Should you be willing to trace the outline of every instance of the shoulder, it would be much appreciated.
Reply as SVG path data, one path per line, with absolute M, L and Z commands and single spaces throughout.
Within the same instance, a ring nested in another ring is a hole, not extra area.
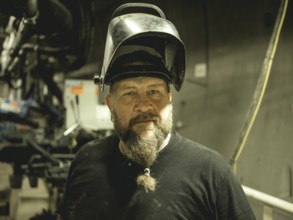
M 177 133 L 174 133 L 169 143 L 172 152 L 170 156 L 172 155 L 172 158 L 176 158 L 179 164 L 183 165 L 185 170 L 189 170 L 193 173 L 205 174 L 209 173 L 211 175 L 215 177 L 219 180 L 225 177 L 231 168 L 227 160 L 218 152 L 210 148 L 192 140 L 186 138 Z
M 119 140 L 117 136 L 110 136 L 104 139 L 94 140 L 89 142 L 81 147 L 77 152 L 75 157 L 70 166 L 68 177 L 71 181 L 79 181 L 76 179 L 81 179 L 90 178 L 91 176 L 100 174 L 105 172 L 105 170 L 109 166 L 111 162 L 115 161 L 115 157 L 116 153 L 114 152 L 118 151 L 118 146 Z
M 112 155 L 113 151 L 117 148 L 119 142 L 119 138 L 115 135 L 112 135 L 105 138 L 101 139 L 94 140 L 87 143 L 78 150 L 76 154 L 75 161 L 75 162 L 82 161 L 86 162 L 87 161 L 91 161 L 93 160 L 97 161 L 105 159 Z
M 187 157 L 192 158 L 196 158 L 199 160 L 213 162 L 218 162 L 226 164 L 227 163 L 226 161 L 220 153 L 210 148 L 190 139 L 184 137 L 177 133 L 174 133 L 169 143 L 174 148 L 179 152 L 183 154 L 186 154 Z

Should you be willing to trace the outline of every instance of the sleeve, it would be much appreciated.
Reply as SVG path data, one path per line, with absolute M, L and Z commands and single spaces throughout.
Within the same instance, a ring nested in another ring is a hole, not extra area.
M 254 220 L 256 219 L 248 201 L 240 183 L 230 167 L 228 167 L 226 174 L 220 183 L 217 190 L 216 199 L 216 209 L 217 215 L 219 220 Z

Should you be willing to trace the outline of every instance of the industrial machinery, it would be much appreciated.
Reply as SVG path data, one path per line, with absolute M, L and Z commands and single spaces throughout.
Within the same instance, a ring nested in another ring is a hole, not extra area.
M 94 27 L 91 17 L 91 12 L 94 1 L 70 0 L 12 0 L 8 1 L 1 1 L 0 6 L 0 156 L 0 164 L 10 164 L 11 172 L 6 175 L 1 175 L 1 178 L 7 178 L 9 183 L 0 187 L 0 216 L 12 216 L 16 219 L 25 219 L 24 215 L 19 218 L 21 208 L 28 204 L 22 191 L 40 188 L 43 182 L 44 189 L 48 194 L 41 210 L 29 219 L 55 219 L 58 202 L 61 198 L 66 182 L 68 170 L 76 151 L 85 143 L 95 138 L 102 138 L 111 131 L 110 119 L 89 127 L 85 127 L 84 116 L 89 114 L 81 106 L 86 105 L 89 112 L 92 108 L 92 119 L 99 119 L 100 114 L 107 114 L 97 95 L 92 95 L 93 101 L 89 107 L 84 95 L 88 90 L 96 92 L 97 88 L 92 81 L 92 86 L 83 87 L 84 82 L 88 84 L 91 80 L 85 81 L 78 79 L 69 80 L 69 74 L 87 64 L 94 35 Z M 40 197 L 37 204 L 41 204 Z

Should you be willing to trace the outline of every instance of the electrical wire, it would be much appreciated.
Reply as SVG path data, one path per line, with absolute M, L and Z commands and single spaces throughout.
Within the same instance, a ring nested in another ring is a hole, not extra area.
M 251 104 L 248 113 L 246 121 L 244 124 L 238 144 L 230 161 L 230 163 L 235 174 L 237 171 L 237 163 L 243 150 L 248 137 L 256 117 L 258 112 L 265 93 L 272 65 L 273 60 L 278 43 L 282 27 L 285 17 L 288 4 L 288 0 L 282 0 L 279 9 L 277 17 L 275 23 L 273 31 L 267 51 L 266 56 L 264 60 L 261 73 L 258 80 L 257 84 Z

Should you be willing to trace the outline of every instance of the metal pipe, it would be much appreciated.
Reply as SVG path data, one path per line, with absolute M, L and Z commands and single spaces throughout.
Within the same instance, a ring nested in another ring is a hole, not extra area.
M 276 208 L 283 211 L 288 213 L 293 214 L 293 204 L 284 200 L 278 198 L 262 192 L 256 190 L 243 185 L 242 186 L 242 187 L 247 197 L 249 197 L 261 202 L 266 205 L 271 207 Z

